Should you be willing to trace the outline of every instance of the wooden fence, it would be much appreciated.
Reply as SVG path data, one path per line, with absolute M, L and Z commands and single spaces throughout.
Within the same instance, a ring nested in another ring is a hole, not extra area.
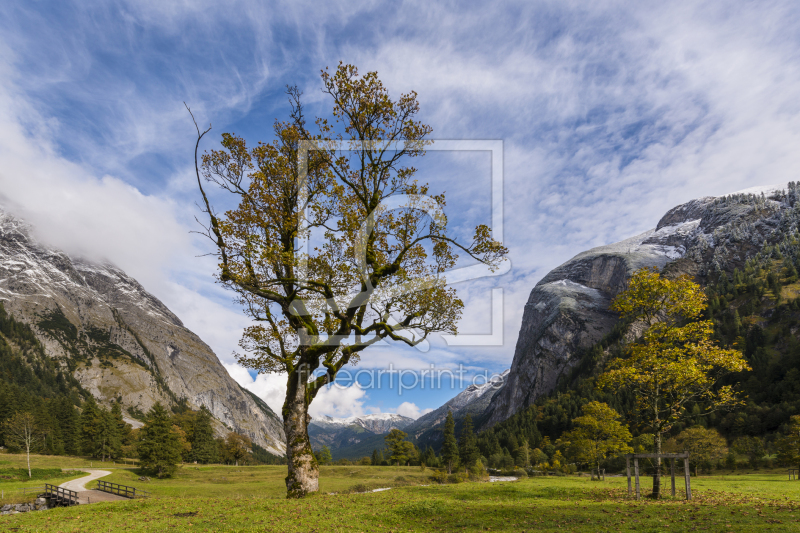
M 98 480 L 98 485 L 97 490 L 129 498 L 135 498 L 150 497 L 150 492 L 132 487 L 121 485 L 100 480 Z
M 70 506 L 78 504 L 78 493 L 74 491 L 50 484 L 45 484 L 43 496 L 50 499 L 50 506 Z

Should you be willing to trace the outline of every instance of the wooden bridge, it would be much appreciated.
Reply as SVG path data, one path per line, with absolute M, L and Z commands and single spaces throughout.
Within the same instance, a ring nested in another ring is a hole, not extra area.
M 72 490 L 49 484 L 45 484 L 44 489 L 43 497 L 48 498 L 50 502 L 49 506 L 67 506 L 78 505 L 79 502 L 78 493 Z
M 97 490 L 100 491 L 132 499 L 136 498 L 149 497 L 150 493 L 146 491 L 132 487 L 117 484 L 108 482 L 102 480 L 98 480 Z

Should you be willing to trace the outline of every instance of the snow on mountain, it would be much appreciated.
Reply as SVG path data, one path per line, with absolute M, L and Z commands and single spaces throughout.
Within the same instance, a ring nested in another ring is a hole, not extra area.
M 439 429 L 444 424 L 448 412 L 451 410 L 455 419 L 463 419 L 468 413 L 475 419 L 479 419 L 486 411 L 493 396 L 503 387 L 509 373 L 508 369 L 499 375 L 495 376 L 486 383 L 470 385 L 456 396 L 437 409 L 424 415 L 405 428 L 407 432 L 417 438 L 421 444 L 432 444 L 440 437 Z
M 248 436 L 257 444 L 276 454 L 283 454 L 285 449 L 282 421 L 264 402 L 242 388 L 232 379 L 208 345 L 183 325 L 179 318 L 135 280 L 113 265 L 84 260 L 37 242 L 28 224 L 0 210 L 0 299 L 8 312 L 31 326 L 50 357 L 58 361 L 63 372 L 69 372 L 102 403 L 120 400 L 127 415 L 139 417 L 157 402 L 170 406 L 183 401 L 193 408 L 207 407 L 217 421 L 217 431 L 221 436 L 230 429 Z
M 324 416 L 318 419 L 312 419 L 311 424 L 323 429 L 330 431 L 335 431 L 345 428 L 356 426 L 360 427 L 372 433 L 381 434 L 387 433 L 393 429 L 403 429 L 415 420 L 401 415 L 390 413 L 378 413 L 373 414 L 343 418 L 336 418 L 328 416 Z

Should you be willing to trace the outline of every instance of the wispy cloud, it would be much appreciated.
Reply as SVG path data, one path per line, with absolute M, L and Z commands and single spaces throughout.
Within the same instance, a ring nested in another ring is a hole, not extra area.
M 305 90 L 310 114 L 325 112 L 317 72 L 342 60 L 379 73 L 392 93 L 418 91 L 424 116 L 438 138 L 505 140 L 505 235 L 513 267 L 507 275 L 460 285 L 467 307 L 459 329 L 464 333 L 489 332 L 488 299 L 492 286 L 505 288 L 504 347 L 451 349 L 434 337 L 427 352 L 395 347 L 377 346 L 361 364 L 425 367 L 432 362 L 497 368 L 510 363 L 525 301 L 534 283 L 553 267 L 586 248 L 619 240 L 654 226 L 660 214 L 680 202 L 757 185 L 798 179 L 800 130 L 800 9 L 794 2 L 677 2 L 657 5 L 632 2 L 504 2 L 492 5 L 415 2 L 388 5 L 376 2 L 342 3 L 170 2 L 4 3 L 0 8 L 0 193 L 56 244 L 113 261 L 137 277 L 205 337 L 228 365 L 244 320 L 210 277 L 214 261 L 197 257 L 209 248 L 189 234 L 197 214 L 191 162 L 194 132 L 181 102 L 188 101 L 201 121 L 215 124 L 209 144 L 223 131 L 235 131 L 252 140 L 269 140 L 271 121 L 285 116 L 284 85 L 297 84 Z M 419 177 L 448 192 L 450 220 L 460 234 L 487 220 L 487 165 L 479 155 L 430 157 Z M 230 365 L 231 372 L 275 403 L 280 394 L 279 378 L 257 378 Z M 353 410 L 367 412 L 375 398 L 350 392 Z M 414 405 L 428 405 L 422 395 L 412 398 Z M 228 200 L 215 195 L 222 209 Z

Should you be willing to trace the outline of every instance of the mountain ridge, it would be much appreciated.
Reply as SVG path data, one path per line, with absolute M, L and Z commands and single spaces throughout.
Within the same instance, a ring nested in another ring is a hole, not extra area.
M 102 403 L 119 400 L 132 418 L 137 418 L 157 401 L 169 406 L 184 402 L 191 408 L 207 407 L 218 422 L 217 431 L 221 435 L 227 428 L 246 435 L 273 454 L 283 455 L 285 448 L 281 419 L 265 405 L 258 404 L 229 375 L 208 345 L 184 326 L 180 319 L 135 280 L 110 263 L 98 263 L 72 256 L 56 248 L 40 244 L 32 235 L 31 226 L 0 209 L 0 300 L 4 301 L 8 311 L 33 329 L 49 357 L 57 361 L 62 370 L 72 375 Z

